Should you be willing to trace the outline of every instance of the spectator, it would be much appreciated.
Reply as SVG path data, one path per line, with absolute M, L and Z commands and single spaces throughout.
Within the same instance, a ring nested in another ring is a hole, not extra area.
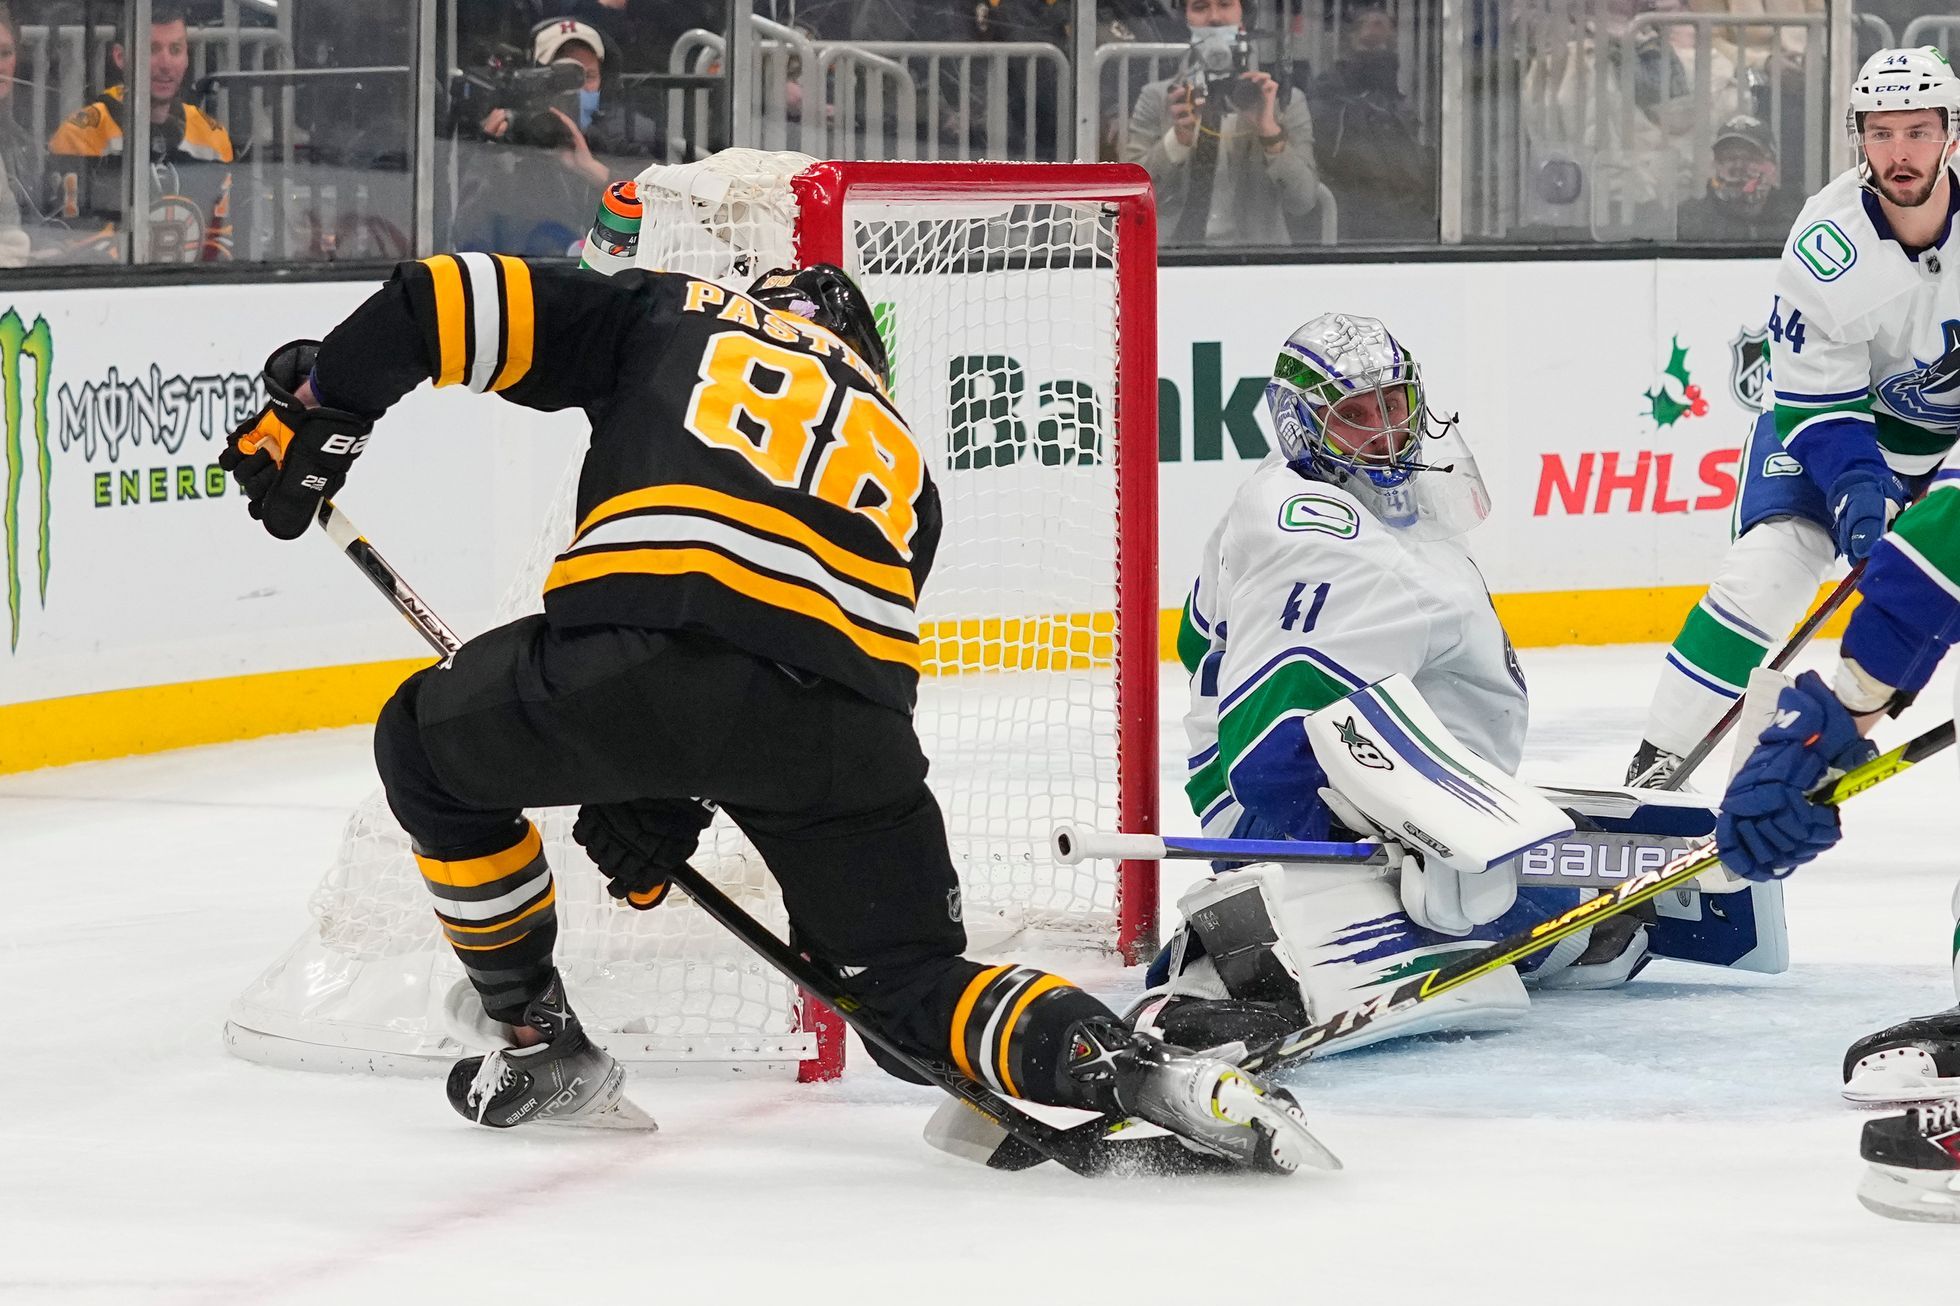
M 1782 243 L 1787 237 L 1805 200 L 1801 193 L 1781 187 L 1776 146 L 1768 125 L 1753 116 L 1737 115 L 1723 123 L 1713 144 L 1713 171 L 1704 196 L 1681 204 L 1678 217 L 1678 237 L 1685 241 Z
M 1281 104 L 1280 87 L 1270 74 L 1256 70 L 1204 73 L 1199 50 L 1228 52 L 1231 66 L 1238 66 L 1238 53 L 1202 34 L 1225 28 L 1244 36 L 1243 0 L 1183 0 L 1184 17 L 1193 34 L 1193 55 L 1182 75 L 1144 86 L 1130 117 L 1124 158 L 1145 165 L 1155 183 L 1161 240 L 1167 244 L 1283 245 L 1298 240 L 1318 199 L 1312 123 L 1304 97 L 1290 93 Z
M 181 97 L 189 67 L 188 25 L 181 0 L 154 0 L 150 33 L 150 71 L 147 91 L 152 169 L 149 262 L 228 261 L 232 256 L 231 183 L 232 142 L 222 126 Z M 94 233 L 69 246 L 69 255 L 119 255 L 126 87 L 117 84 L 70 117 L 49 139 L 49 171 L 60 198 L 54 208 L 63 221 L 100 224 Z M 110 50 L 116 69 L 126 71 L 125 46 L 120 40 Z
M 0 4 L 0 267 L 15 267 L 27 262 L 29 238 L 23 224 L 37 217 L 38 173 L 30 140 L 16 119 L 14 109 L 20 42 L 19 25 L 8 5 Z
M 459 247 L 531 256 L 561 256 L 576 252 L 596 210 L 602 190 L 616 176 L 636 175 L 642 162 L 595 155 L 594 147 L 649 154 L 656 129 L 645 118 L 606 102 L 604 66 L 608 46 L 596 28 L 574 19 L 549 19 L 531 33 L 530 62 L 538 68 L 569 60 L 583 69 L 583 83 L 573 92 L 544 101 L 494 106 L 477 124 L 482 140 L 491 144 L 470 150 L 461 186 L 454 243 Z
M 1314 80 L 1311 102 L 1320 175 L 1337 198 L 1344 232 L 1363 240 L 1436 240 L 1438 233 L 1436 154 L 1420 140 L 1417 111 L 1399 89 L 1400 68 L 1393 20 L 1381 0 L 1355 0 L 1346 11 L 1340 54 L 1331 70 Z
M 631 111 L 617 94 L 607 95 L 605 65 L 609 48 L 600 32 L 587 23 L 563 18 L 542 22 L 533 34 L 532 60 L 541 67 L 563 59 L 579 63 L 586 77 L 579 91 L 576 131 L 584 135 L 590 153 L 648 153 L 656 142 L 658 129 L 651 120 Z

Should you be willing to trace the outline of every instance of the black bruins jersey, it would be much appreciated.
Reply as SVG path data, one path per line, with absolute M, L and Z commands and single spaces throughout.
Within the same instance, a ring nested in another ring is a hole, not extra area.
M 495 393 L 538 410 L 583 409 L 594 430 L 579 482 L 576 533 L 545 582 L 545 616 L 558 627 L 603 624 L 706 631 L 755 655 L 840 682 L 876 702 L 909 711 L 916 698 L 920 651 L 916 605 L 942 529 L 937 494 L 912 435 L 869 368 L 830 333 L 710 282 L 672 273 L 629 271 L 610 276 L 501 255 L 458 254 L 408 263 L 324 342 L 314 373 L 325 402 L 376 416 L 423 379 Z

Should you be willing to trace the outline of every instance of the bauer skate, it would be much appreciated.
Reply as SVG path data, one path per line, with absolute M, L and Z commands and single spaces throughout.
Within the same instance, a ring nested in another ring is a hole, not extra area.
M 1325 1169 L 1341 1169 L 1340 1161 L 1310 1132 L 1300 1106 L 1288 1090 L 1270 1085 L 1221 1057 L 1195 1053 L 1112 1023 L 1094 1022 L 1077 1028 L 1068 1074 L 1086 1087 L 1114 1098 L 1116 1108 L 1171 1132 L 1188 1148 L 1250 1168 L 1277 1173 L 1292 1173 L 1304 1165 Z
M 1866 1104 L 1902 1104 L 1960 1098 L 1960 1006 L 1939 1013 L 1910 1019 L 1862 1038 L 1849 1047 L 1843 1064 L 1844 1096 L 1850 1101 Z
M 1667 751 L 1643 739 L 1628 767 L 1624 784 L 1631 788 L 1658 789 L 1668 787 L 1668 783 L 1685 759 L 1683 755 Z
M 502 1129 L 530 1123 L 645 1130 L 658 1128 L 652 1118 L 623 1096 L 624 1069 L 615 1058 L 589 1040 L 564 996 L 562 981 L 555 971 L 545 992 L 525 1006 L 524 1023 L 544 1034 L 544 1041 L 531 1046 L 500 1049 L 458 1061 L 448 1076 L 447 1094 L 458 1113 L 478 1124 Z
M 1919 1222 L 1960 1223 L 1960 1102 L 1950 1101 L 1915 1108 L 1903 1114 L 1867 1121 L 1861 1135 L 1860 1154 L 1870 1164 L 1857 1192 L 1860 1202 L 1869 1209 L 1888 1218 Z

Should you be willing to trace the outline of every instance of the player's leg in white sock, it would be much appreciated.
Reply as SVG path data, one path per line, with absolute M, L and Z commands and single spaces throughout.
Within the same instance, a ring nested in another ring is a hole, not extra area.
M 1643 739 L 1668 753 L 1684 754 L 1694 747 L 1746 688 L 1750 671 L 1762 663 L 1801 619 L 1836 554 L 1832 540 L 1820 526 L 1802 518 L 1784 517 L 1765 521 L 1744 532 L 1729 548 L 1707 593 L 1689 615 L 1668 653 L 1648 713 Z

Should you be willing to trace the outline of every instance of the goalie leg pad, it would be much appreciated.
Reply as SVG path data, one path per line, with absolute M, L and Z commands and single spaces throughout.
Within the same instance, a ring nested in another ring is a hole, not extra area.
M 1417 926 L 1402 908 L 1398 893 L 1379 867 L 1287 867 L 1265 863 L 1218 875 L 1191 888 L 1178 904 L 1188 920 L 1180 965 L 1169 984 L 1181 1035 L 1190 1037 L 1202 1012 L 1191 1008 L 1191 999 L 1232 999 L 1213 1043 L 1232 1041 L 1252 1018 L 1247 1007 L 1283 1010 L 1304 1022 L 1323 1019 L 1375 996 L 1383 986 L 1447 964 L 1482 941 L 1457 941 Z M 1329 1050 L 1348 1050 L 1394 1037 L 1459 1028 L 1495 1028 L 1513 1023 L 1530 1005 L 1516 971 L 1509 967 L 1359 1030 L 1353 1039 L 1328 1044 Z

